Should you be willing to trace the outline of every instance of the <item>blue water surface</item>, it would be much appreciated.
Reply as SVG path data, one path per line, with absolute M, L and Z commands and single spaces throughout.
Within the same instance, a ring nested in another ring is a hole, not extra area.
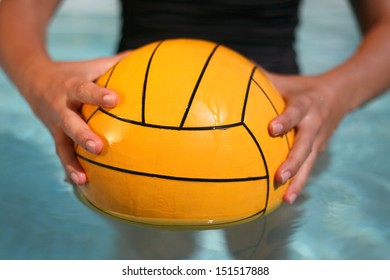
M 305 189 L 294 205 L 283 205 L 275 212 L 263 218 L 232 228 L 203 231 L 170 231 L 142 227 L 125 223 L 98 214 L 81 203 L 74 194 L 71 186 L 64 181 L 64 172 L 56 155 L 52 138 L 46 129 L 33 114 L 24 100 L 1 71 L 0 81 L 0 259 L 390 259 L 390 109 L 390 94 L 385 94 L 347 116 L 337 129 L 326 151 L 321 155 Z M 360 36 L 347 1 L 333 0 L 305 0 L 301 9 L 302 20 L 298 32 L 297 49 L 302 72 L 306 74 L 320 73 L 336 65 L 351 55 L 358 45 Z M 118 7 L 115 1 L 67 0 L 53 21 L 48 41 L 50 52 L 57 60 L 77 60 L 109 55 L 115 53 L 119 30 Z

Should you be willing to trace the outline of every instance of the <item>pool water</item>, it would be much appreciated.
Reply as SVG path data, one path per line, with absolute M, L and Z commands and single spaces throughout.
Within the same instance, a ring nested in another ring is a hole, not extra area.
M 147 228 L 125 223 L 99 214 L 87 207 L 77 199 L 71 186 L 64 181 L 64 173 L 56 154 L 51 136 L 31 111 L 26 103 L 2 72 L 0 74 L 0 259 L 390 259 L 390 109 L 390 94 L 385 94 L 346 117 L 335 133 L 326 152 L 320 157 L 305 189 L 294 205 L 283 205 L 275 212 L 263 218 L 231 228 L 203 231 L 173 231 Z M 301 8 L 302 21 L 298 33 L 297 48 L 302 72 L 306 74 L 320 73 L 342 61 L 354 51 L 359 41 L 359 33 L 346 1 L 332 0 L 305 0 Z M 50 29 L 49 50 L 56 59 L 85 59 L 115 53 L 119 24 L 116 1 L 68 0 L 57 15 Z

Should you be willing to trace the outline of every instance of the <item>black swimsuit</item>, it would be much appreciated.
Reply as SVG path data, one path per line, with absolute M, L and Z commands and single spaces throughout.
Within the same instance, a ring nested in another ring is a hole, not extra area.
M 123 19 L 122 34 L 119 50 L 132 49 L 153 41 L 170 38 L 199 38 L 214 41 L 230 47 L 252 59 L 268 70 L 280 73 L 298 73 L 298 68 L 294 49 L 295 29 L 298 23 L 298 12 L 299 0 L 122 0 L 122 15 Z

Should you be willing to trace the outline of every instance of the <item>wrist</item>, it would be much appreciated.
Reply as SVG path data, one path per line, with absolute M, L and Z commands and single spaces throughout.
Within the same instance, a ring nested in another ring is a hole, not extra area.
M 21 70 L 15 82 L 16 85 L 21 93 L 28 101 L 35 96 L 45 92 L 45 86 L 49 84 L 53 79 L 53 75 L 58 71 L 56 68 L 56 63 L 47 57 L 31 57 L 26 59 L 24 63 L 24 67 L 21 67 Z
M 341 108 L 345 115 L 355 110 L 362 105 L 365 101 L 365 93 L 363 89 L 359 89 L 359 81 L 356 81 L 356 77 L 352 73 L 340 71 L 339 69 L 335 69 L 321 75 L 320 76 L 321 83 L 323 86 L 324 92 L 327 92 L 330 98 L 330 102 L 337 108 Z

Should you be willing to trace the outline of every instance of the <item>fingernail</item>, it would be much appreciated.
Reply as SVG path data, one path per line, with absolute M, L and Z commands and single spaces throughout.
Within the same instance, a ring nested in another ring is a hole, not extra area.
M 114 96 L 110 95 L 106 94 L 108 95 L 104 95 L 103 98 L 104 105 L 108 107 L 112 107 L 115 106 L 116 100 Z
M 294 203 L 297 197 L 297 194 L 295 193 L 291 193 L 287 195 L 287 201 L 290 205 Z
M 70 174 L 70 177 L 73 182 L 78 185 L 79 181 L 78 175 L 74 172 Z
M 291 173 L 288 171 L 286 171 L 281 174 L 282 182 L 280 183 L 285 184 L 291 177 Z
M 88 151 L 92 153 L 97 153 L 95 152 L 96 144 L 94 141 L 90 140 L 89 139 L 86 143 L 86 147 Z
M 279 123 L 275 123 L 277 124 L 273 124 L 272 127 L 274 135 L 277 136 L 281 134 L 283 130 L 283 125 Z

